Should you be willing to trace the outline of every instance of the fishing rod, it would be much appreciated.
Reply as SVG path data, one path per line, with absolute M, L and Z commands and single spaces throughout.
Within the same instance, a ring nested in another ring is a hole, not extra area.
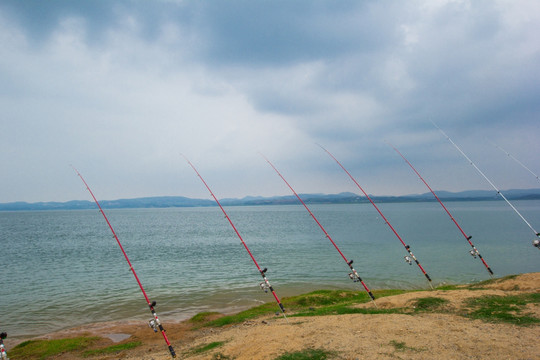
M 130 270 L 134 276 L 149 307 L 153 317 L 148 323 L 155 333 L 159 330 L 162 334 L 165 341 L 172 357 L 176 359 L 176 354 L 173 348 L 166 335 L 165 330 L 162 325 L 155 311 L 156 301 L 150 301 L 134 269 L 118 237 L 101 206 L 88 185 L 85 180 L 75 167 L 71 166 L 80 178 L 88 190 L 99 209 L 118 244 L 129 266 Z
M 539 181 L 540 181 L 540 179 L 539 175 L 535 174 L 532 170 L 525 165 L 519 160 L 505 150 L 501 147 L 495 144 L 494 145 L 506 154 L 506 155 L 514 160 L 529 172 Z
M 8 356 L 7 358 L 7 354 L 3 341 L 6 337 L 7 339 L 7 334 L 6 332 L 2 332 L 1 334 L 0 332 L 0 356 L 2 360 L 9 360 Z
M 472 248 L 469 253 L 475 258 L 478 257 L 482 262 L 491 276 L 493 272 L 477 249 L 471 241 L 472 236 L 466 234 L 465 232 L 440 199 L 437 195 L 420 174 L 398 149 L 388 142 L 387 142 L 403 159 L 412 169 L 426 186 L 434 196 L 446 212 L 457 227 L 468 242 Z
M 450 142 L 469 162 L 496 191 L 516 213 L 534 233 L 538 238 L 540 238 L 540 233 L 533 228 L 532 226 L 516 208 L 512 204 L 500 191 L 487 177 L 476 165 L 452 140 L 448 135 L 433 122 L 432 123 Z M 534 239 L 532 243 L 534 247 L 540 249 L 540 239 L 538 239 Z
M 428 281 L 428 283 L 433 290 L 432 280 L 410 249 L 410 245 L 407 245 L 402 239 L 395 229 L 377 206 L 370 197 L 359 184 L 344 166 L 325 148 L 321 144 L 316 144 L 320 147 L 341 167 L 367 198 L 370 202 L 375 208 L 379 214 L 384 220 L 385 222 L 396 236 L 407 251 L 408 255 L 404 257 L 406 262 L 411 266 L 413 260 L 417 265 Z
M 195 167 L 186 156 L 182 155 L 206 187 L 226 218 L 254 263 L 263 279 L 263 281 L 259 284 L 262 290 L 266 293 L 270 290 L 278 305 L 284 317 L 288 323 L 288 320 L 285 314 L 285 309 L 272 286 L 270 284 L 266 276 L 267 268 L 261 269 L 261 268 L 250 250 L 235 226 L 217 198 L 212 191 L 206 182 L 202 177 Z
M 348 260 L 331 237 L 305 203 L 277 169 L 265 156 L 261 154 L 261 155 L 276 172 L 281 178 L 297 198 L 305 208 L 329 240 L 350 268 L 349 278 L 355 282 L 360 282 L 363 287 L 368 294 L 376 307 L 375 298 L 373 294 L 361 278 L 357 272 L 352 265 L 353 261 L 352 259 Z

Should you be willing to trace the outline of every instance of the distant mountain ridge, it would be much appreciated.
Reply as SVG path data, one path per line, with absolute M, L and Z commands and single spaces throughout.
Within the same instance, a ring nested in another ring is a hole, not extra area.
M 106 200 L 100 200 L 101 207 L 108 209 L 131 208 L 158 208 L 181 207 L 207 207 L 216 205 L 214 200 L 189 198 L 181 196 L 161 196 L 159 197 L 148 197 L 128 199 Z M 74 200 L 65 202 L 42 202 L 32 203 L 22 202 L 0 203 L 0 211 L 60 210 L 94 209 L 96 207 L 94 202 L 86 200 Z M 294 195 L 268 197 L 256 196 L 247 196 L 241 199 L 229 198 L 219 199 L 223 206 L 278 205 L 287 205 L 299 203 Z M 337 194 L 298 194 L 307 204 L 332 204 L 355 203 L 364 203 L 369 202 L 365 196 L 349 192 L 345 192 Z M 434 191 L 442 201 L 485 201 L 502 199 L 495 191 L 485 190 L 473 190 L 458 192 L 441 191 Z M 429 191 L 428 193 L 397 196 L 370 196 L 376 202 L 416 202 L 437 201 Z M 510 189 L 501 191 L 509 200 L 531 200 L 540 199 L 540 189 Z

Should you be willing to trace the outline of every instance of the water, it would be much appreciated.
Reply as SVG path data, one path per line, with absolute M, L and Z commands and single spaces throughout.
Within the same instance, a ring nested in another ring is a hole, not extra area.
M 122 254 L 98 210 L 68 211 L 0 212 L 0 235 L 2 275 L 2 290 L 0 294 L 0 329 L 13 337 L 32 336 L 88 323 L 128 319 L 148 320 L 151 314 Z M 272 300 L 272 296 L 261 291 L 258 285 L 261 279 L 250 257 L 218 208 L 152 209 L 105 210 L 150 299 L 158 301 L 157 311 L 163 322 L 188 318 L 201 311 L 232 311 Z M 322 288 L 362 289 L 347 278 L 349 268 L 302 206 L 227 207 L 229 215 L 262 268 L 268 267 L 267 276 L 280 298 Z M 311 205 L 311 209 L 346 256 L 353 259 L 356 270 L 371 289 L 394 288 L 428 288 L 427 282 L 416 265 L 407 265 L 404 260 L 405 249 L 370 204 L 355 205 Z M 438 203 L 387 203 L 378 206 L 414 253 L 435 283 L 465 283 L 489 279 L 489 275 L 480 261 L 469 256 L 470 246 Z M 473 241 L 497 276 L 540 271 L 540 252 L 531 245 L 533 233 L 503 201 L 485 202 L 450 202 L 446 205 Z M 515 201 L 514 204 L 533 225 L 540 227 L 540 201 Z

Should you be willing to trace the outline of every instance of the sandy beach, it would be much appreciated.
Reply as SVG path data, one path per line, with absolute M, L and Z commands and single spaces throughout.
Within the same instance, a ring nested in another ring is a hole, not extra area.
M 380 314 L 357 314 L 299 317 L 287 317 L 267 316 L 219 328 L 204 327 L 197 329 L 188 321 L 177 323 L 164 322 L 167 334 L 179 358 L 198 359 L 273 359 L 285 353 L 309 349 L 323 349 L 333 353 L 335 359 L 540 359 L 540 345 L 538 341 L 539 325 L 522 326 L 467 318 L 464 306 L 466 299 L 488 295 L 502 296 L 540 292 L 540 273 L 530 273 L 484 285 L 479 289 L 465 289 L 422 291 L 378 298 L 376 302 L 379 309 L 409 308 L 412 313 Z M 115 322 L 90 325 L 58 332 L 41 337 L 49 339 L 88 335 L 102 337 L 93 347 L 98 348 L 129 341 L 140 341 L 143 345 L 114 354 L 90 357 L 94 359 L 135 359 L 158 360 L 171 358 L 161 335 L 153 333 L 144 322 Z M 439 312 L 414 312 L 415 300 L 427 297 L 436 297 L 448 300 Z M 193 353 L 193 349 L 214 342 L 224 342 L 221 346 L 200 354 Z M 525 312 L 540 319 L 540 304 L 528 304 Z M 67 353 L 53 358 L 58 359 L 68 359 L 79 358 L 74 353 Z M 373 307 L 372 302 L 356 306 L 363 307 Z M 11 344 L 7 341 L 8 351 Z

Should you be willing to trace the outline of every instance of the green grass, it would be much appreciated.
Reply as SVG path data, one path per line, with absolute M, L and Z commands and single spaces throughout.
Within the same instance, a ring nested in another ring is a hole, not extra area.
M 482 296 L 467 300 L 461 309 L 448 310 L 448 300 L 441 298 L 428 296 L 414 300 L 411 307 L 380 309 L 371 304 L 371 300 L 365 291 L 337 290 L 321 290 L 283 299 L 288 317 L 298 317 L 352 314 L 412 314 L 426 312 L 452 312 L 473 319 L 480 319 L 484 321 L 508 323 L 523 326 L 540 325 L 540 318 L 526 312 L 526 304 L 540 304 L 540 293 L 529 293 L 507 296 Z M 32 340 L 21 343 L 9 351 L 12 360 L 25 359 L 33 359 L 45 360 L 63 353 L 89 357 L 120 352 L 139 346 L 141 342 L 134 342 L 115 345 L 100 349 L 87 349 L 96 343 L 99 337 L 79 337 L 75 338 L 50 340 Z M 189 319 L 194 328 L 203 327 L 219 327 L 231 324 L 241 323 L 248 320 L 280 313 L 276 302 L 271 302 L 231 315 L 225 316 L 215 312 L 202 312 Z M 325 359 L 336 354 L 312 349 L 306 349 L 299 352 L 284 354 L 276 360 L 299 359 Z M 487 285 L 516 277 L 508 276 L 501 279 L 488 280 L 474 285 L 455 287 L 451 285 L 437 288 L 444 290 L 462 289 L 473 290 L 480 289 Z M 425 290 L 379 290 L 373 292 L 377 300 L 384 297 Z M 193 349 L 186 354 L 199 354 L 221 347 L 225 342 L 212 342 Z M 398 351 L 411 350 L 419 351 L 424 350 L 407 347 L 404 343 L 393 341 L 389 343 Z M 211 355 L 213 359 L 229 359 L 227 355 L 218 352 Z M 357 305 L 368 303 L 368 306 L 361 307 Z M 431 294 L 427 290 L 426 295 Z
M 142 345 L 142 342 L 138 341 L 133 341 L 135 342 L 131 342 L 120 344 L 114 345 L 107 347 L 98 349 L 88 350 L 87 350 L 83 352 L 83 356 L 88 357 L 92 356 L 109 354 L 114 353 L 118 353 L 124 350 L 127 350 L 132 349 L 141 345 Z
M 420 298 L 415 300 L 413 304 L 414 304 L 414 310 L 415 312 L 426 311 L 435 311 L 440 310 L 442 306 L 448 303 L 449 301 L 445 299 L 436 297 L 423 297 L 425 298 Z
M 327 351 L 323 349 L 305 349 L 300 351 L 294 352 L 289 352 L 282 355 L 273 360 L 324 360 L 329 359 L 335 356 L 334 352 Z
M 384 314 L 403 313 L 403 309 L 399 308 L 391 309 L 365 308 L 359 308 L 350 306 L 354 304 L 340 304 L 336 305 L 328 306 L 316 308 L 305 311 L 301 311 L 290 316 L 293 317 L 324 316 L 331 315 L 354 314 Z
M 471 290 L 484 290 L 486 285 L 490 285 L 516 278 L 519 275 L 510 275 L 500 278 L 496 278 L 483 281 L 465 286 L 466 289 Z M 520 289 L 516 289 L 514 290 L 518 290 Z
M 400 313 L 403 309 L 379 309 L 375 307 L 359 308 L 354 306 L 372 301 L 366 292 L 320 290 L 288 299 L 288 304 L 292 305 L 292 309 L 296 311 L 291 317 L 317 316 L 349 314 L 381 314 Z M 404 290 L 381 290 L 373 292 L 376 299 L 383 297 L 397 295 L 408 292 Z
M 221 353 L 216 353 L 212 355 L 212 360 L 229 360 L 234 359 L 227 355 L 225 355 Z
M 197 314 L 190 319 L 188 320 L 191 322 L 197 324 L 203 323 L 209 321 L 209 318 L 213 316 L 220 315 L 222 315 L 218 312 L 202 312 Z
M 489 295 L 470 299 L 465 303 L 470 312 L 466 315 L 470 318 L 492 322 L 499 322 L 515 324 L 516 325 L 527 326 L 540 323 L 540 319 L 529 314 L 522 314 L 525 307 L 528 303 L 540 304 L 540 293 L 525 294 L 510 296 L 501 296 Z
M 401 352 L 408 351 L 412 351 L 417 352 L 426 350 L 423 348 L 421 349 L 407 346 L 405 342 L 399 342 L 395 340 L 391 340 L 389 344 L 393 346 L 395 350 L 396 351 Z
M 214 320 L 209 321 L 201 325 L 206 326 L 219 327 L 227 325 L 232 324 L 240 323 L 250 319 L 256 318 L 265 315 L 275 314 L 274 313 L 279 310 L 276 303 L 266 303 L 262 305 L 252 308 L 246 310 L 236 314 L 224 316 Z
M 406 347 L 405 342 L 400 342 L 393 340 L 391 342 L 390 340 L 390 345 L 394 346 L 395 350 L 398 351 L 403 351 L 407 349 L 407 345 Z
M 20 343 L 11 350 L 9 354 L 12 360 L 23 359 L 35 359 L 44 360 L 62 353 L 68 352 L 81 351 L 85 349 L 99 339 L 98 337 L 78 337 L 74 338 L 47 340 L 31 340 Z
M 290 308 L 302 308 L 316 306 L 332 305 L 340 303 L 361 302 L 365 302 L 369 301 L 368 295 L 364 292 L 359 293 L 354 291 L 336 290 L 317 290 L 309 293 L 287 298 L 283 300 L 284 305 Z
M 372 308 L 362 309 L 353 307 L 353 305 L 370 302 L 371 300 L 367 293 L 363 291 L 337 290 L 317 290 L 309 293 L 282 299 L 286 312 L 287 316 L 307 316 L 362 313 L 367 314 L 396 313 L 401 311 L 394 309 L 382 309 Z M 189 320 L 197 326 L 214 327 L 220 327 L 233 324 L 241 323 L 248 320 L 278 313 L 279 309 L 274 301 L 252 308 L 251 308 L 236 314 L 223 316 L 213 320 L 209 320 L 210 317 L 219 313 L 204 312 L 196 315 Z M 373 292 L 376 298 L 402 294 L 411 291 L 401 290 L 380 290 Z
M 364 303 L 371 301 L 367 293 L 363 291 L 337 290 L 317 290 L 309 293 L 282 299 L 282 302 L 286 309 L 288 316 L 309 316 L 339 314 L 344 314 L 361 313 L 368 314 L 395 313 L 400 311 L 393 309 L 379 310 L 375 308 L 362 309 L 352 307 L 352 305 Z M 219 327 L 232 324 L 236 324 L 265 315 L 274 314 L 280 310 L 274 302 L 270 302 L 232 315 L 223 316 L 214 320 L 207 320 L 211 316 L 217 313 L 201 313 L 194 316 L 190 321 L 200 326 Z M 373 292 L 376 298 L 401 294 L 408 292 L 404 290 L 381 290 Z
M 190 354 L 200 354 L 216 348 L 221 346 L 226 343 L 224 341 L 220 341 L 218 342 L 214 342 L 207 344 L 203 344 L 198 346 L 194 348 L 189 351 Z
M 437 290 L 447 291 L 452 290 L 458 290 L 461 288 L 457 285 L 440 285 L 442 286 L 438 286 L 434 289 Z
M 472 284 L 466 285 L 442 285 L 435 288 L 435 290 L 441 290 L 445 291 L 450 290 L 459 290 L 463 289 L 470 290 L 485 290 L 487 285 L 495 284 L 518 277 L 520 275 L 508 275 L 501 278 L 494 278 L 486 280 Z M 514 289 L 519 291 L 519 288 Z

